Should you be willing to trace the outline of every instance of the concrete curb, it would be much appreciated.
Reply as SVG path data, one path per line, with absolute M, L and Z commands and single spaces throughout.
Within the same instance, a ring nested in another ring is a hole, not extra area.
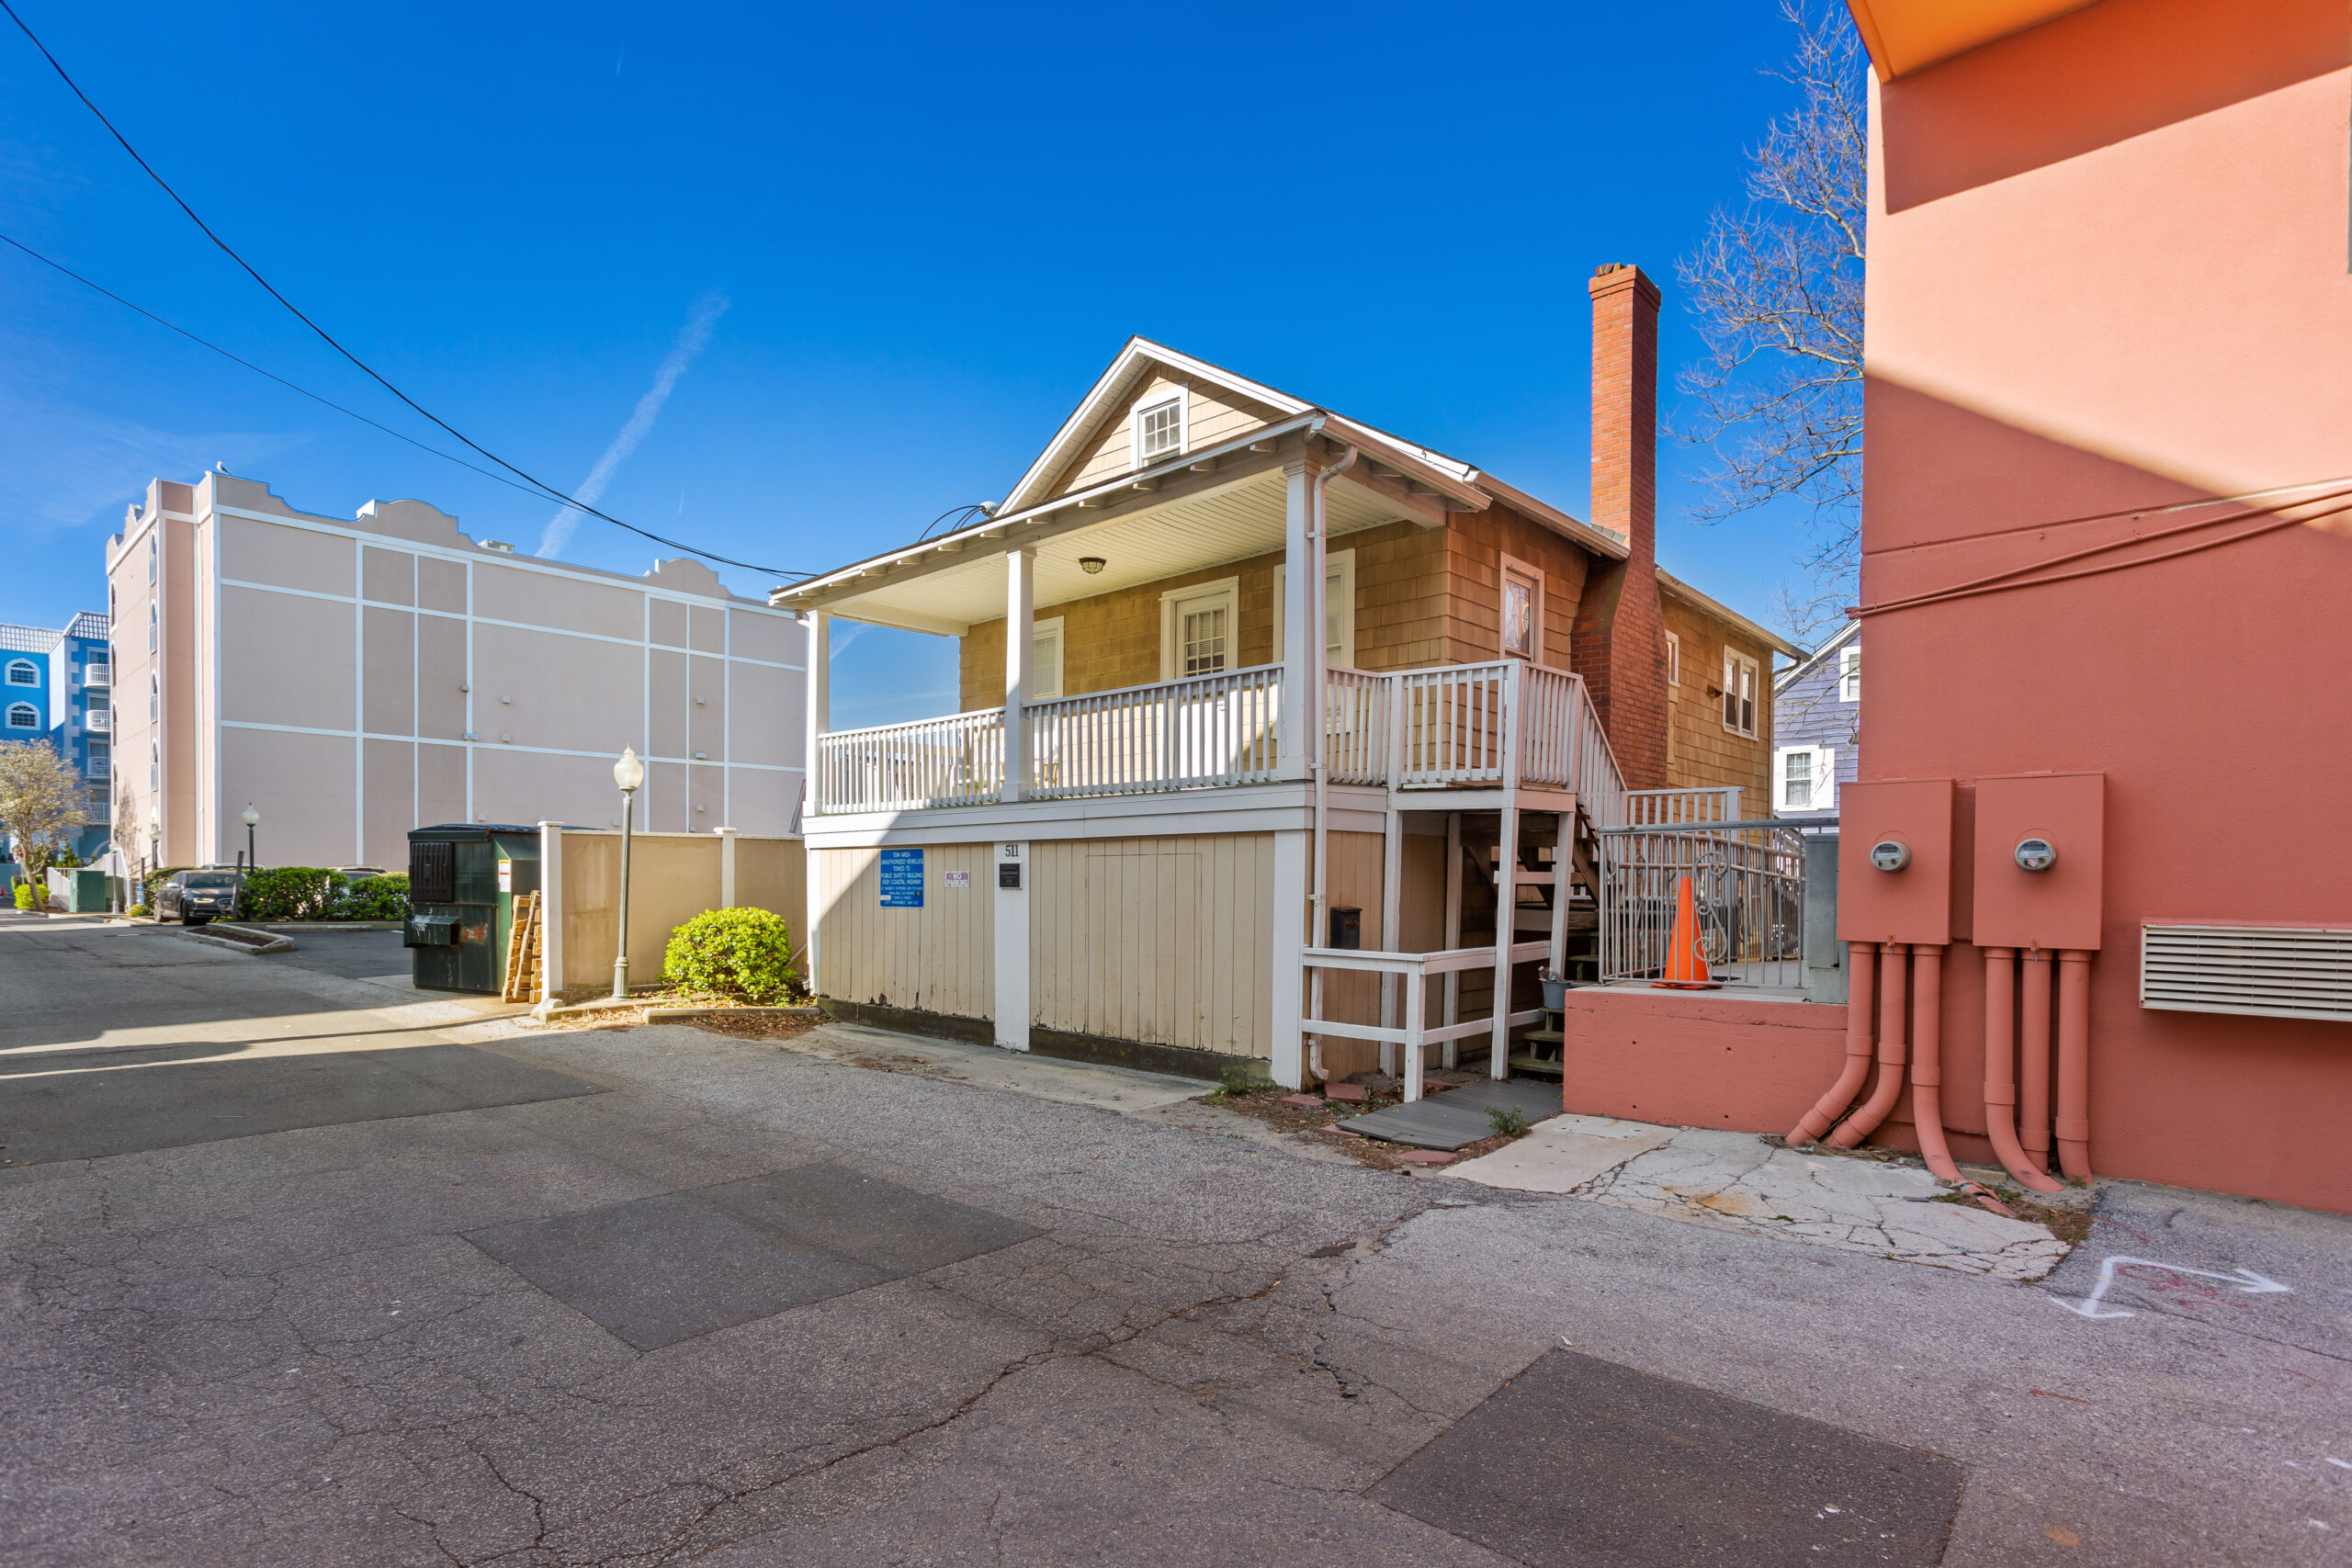
M 252 956 L 293 950 L 297 944 L 289 938 L 254 928 L 216 921 L 207 923 L 267 939 L 260 943 L 241 942 L 232 938 L 209 933 L 205 928 L 186 929 L 177 933 L 187 939 Z
M 401 931 L 405 923 L 399 920 L 350 920 L 346 921 L 279 921 L 250 922 L 251 928 L 283 932 L 369 931 Z
M 684 1021 L 712 1017 L 823 1016 L 823 1010 L 814 1005 L 782 1006 L 712 1006 L 648 1007 L 645 1010 L 647 1023 Z

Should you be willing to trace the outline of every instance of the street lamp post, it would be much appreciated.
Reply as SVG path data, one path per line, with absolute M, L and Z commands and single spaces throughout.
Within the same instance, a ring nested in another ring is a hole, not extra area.
M 612 1000 L 624 1003 L 628 996 L 628 931 L 634 792 L 642 784 L 645 774 L 644 764 L 634 755 L 633 747 L 625 747 L 623 755 L 616 761 L 613 771 L 614 780 L 623 795 L 624 805 L 620 895 Z
M 248 847 L 246 858 L 246 869 L 250 871 L 258 867 L 254 852 L 254 832 L 261 816 L 250 801 L 242 815 L 242 819 L 248 830 Z

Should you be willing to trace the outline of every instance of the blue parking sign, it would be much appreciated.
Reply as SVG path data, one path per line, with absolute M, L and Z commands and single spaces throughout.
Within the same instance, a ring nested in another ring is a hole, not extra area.
M 880 852 L 879 873 L 879 906 L 888 908 L 918 908 L 923 907 L 924 879 L 924 850 L 915 849 L 885 849 Z

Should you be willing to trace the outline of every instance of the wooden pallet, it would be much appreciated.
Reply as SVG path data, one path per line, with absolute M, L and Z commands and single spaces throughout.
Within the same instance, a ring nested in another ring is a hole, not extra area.
M 542 937 L 539 893 L 526 891 L 516 897 L 501 997 L 507 1002 L 532 1001 L 539 995 L 542 969 Z

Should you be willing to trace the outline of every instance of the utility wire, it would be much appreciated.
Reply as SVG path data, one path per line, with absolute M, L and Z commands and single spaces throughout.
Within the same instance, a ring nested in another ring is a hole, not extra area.
M 951 534 L 958 528 L 969 525 L 974 517 L 985 518 L 992 514 L 989 503 L 969 503 L 952 508 L 932 520 L 918 536 L 916 542 L 920 543 L 930 536 L 933 529 L 950 518 L 958 518 L 957 522 L 948 530 Z
M 276 300 L 338 354 L 413 411 L 470 449 L 521 479 L 546 497 L 661 544 L 708 559 L 774 576 L 804 577 L 811 574 L 762 566 L 712 554 L 628 524 L 574 498 L 487 449 L 426 409 L 349 350 L 295 305 L 206 223 L 95 104 L 6 0 L 0 0 L 0 6 L 51 66 L 52 70 L 133 160 L 212 243 Z

